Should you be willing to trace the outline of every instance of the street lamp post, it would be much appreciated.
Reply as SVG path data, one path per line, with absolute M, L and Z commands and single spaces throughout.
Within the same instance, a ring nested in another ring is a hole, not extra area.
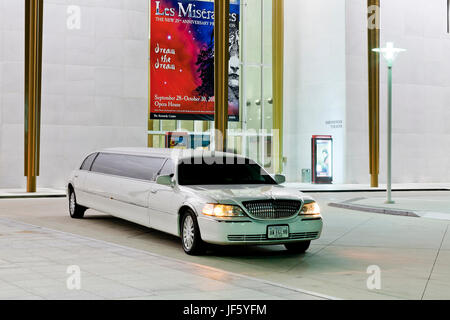
M 392 199 L 392 70 L 393 64 L 395 60 L 399 53 L 406 51 L 407 50 L 403 49 L 395 48 L 393 42 L 388 42 L 385 48 L 379 48 L 373 49 L 374 52 L 381 53 L 386 61 L 388 66 L 388 108 L 387 113 L 388 121 L 387 125 L 388 129 L 387 146 L 387 198 L 386 204 L 392 204 L 396 203 Z

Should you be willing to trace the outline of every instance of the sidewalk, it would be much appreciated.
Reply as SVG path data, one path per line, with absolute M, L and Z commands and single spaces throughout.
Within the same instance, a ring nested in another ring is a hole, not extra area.
M 329 205 L 333 207 L 369 212 L 404 216 L 417 217 L 446 220 L 450 220 L 450 191 L 448 194 L 444 192 L 441 196 L 435 196 L 423 194 L 422 196 L 408 197 L 394 197 L 395 204 L 385 204 L 386 198 L 387 197 L 379 195 L 378 197 L 364 198 L 355 198 L 341 202 L 330 203 Z
M 39 188 L 36 193 L 28 193 L 23 189 L 0 189 L 0 199 L 4 199 L 25 198 L 45 198 L 62 197 L 66 196 L 65 190 L 61 190 L 48 188 Z
M 328 299 L 325 296 L 280 285 L 269 282 L 224 271 L 209 267 L 165 257 L 139 250 L 49 229 L 39 227 L 0 218 L 0 299 L 89 299 L 160 299 L 217 300 L 221 299 L 244 300 L 257 300 L 290 299 L 297 300 Z M 74 271 L 80 268 L 80 288 L 71 290 L 69 284 L 78 283 L 73 281 Z
M 367 184 L 316 184 L 293 182 L 283 184 L 287 187 L 294 188 L 304 192 L 314 193 L 318 192 L 381 192 L 386 191 L 386 187 L 383 185 L 377 188 L 372 188 Z M 0 199 L 29 198 L 43 198 L 66 197 L 65 189 L 39 188 L 36 193 L 28 193 L 23 189 L 0 189 Z M 450 191 L 450 183 L 413 183 L 409 184 L 393 184 L 393 191 Z
M 291 183 L 286 183 L 285 186 L 298 189 L 304 192 L 379 192 L 386 191 L 386 185 L 381 185 L 377 188 L 373 188 L 368 184 L 317 184 L 301 183 L 293 182 Z M 408 183 L 404 184 L 393 184 L 393 191 L 443 191 L 450 190 L 450 183 Z

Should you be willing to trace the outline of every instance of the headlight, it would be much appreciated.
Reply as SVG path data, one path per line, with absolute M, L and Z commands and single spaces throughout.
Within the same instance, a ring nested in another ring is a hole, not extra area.
M 321 213 L 319 205 L 315 202 L 310 202 L 312 203 L 305 203 L 300 213 L 302 215 L 320 215 Z
M 210 204 L 206 204 L 202 211 L 202 214 L 208 216 L 217 217 L 221 218 L 222 217 L 244 217 L 245 215 L 243 211 L 240 207 L 231 205 Z

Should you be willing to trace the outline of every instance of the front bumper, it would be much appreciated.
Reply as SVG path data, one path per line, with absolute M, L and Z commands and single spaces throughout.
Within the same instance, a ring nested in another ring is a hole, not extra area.
M 313 240 L 320 238 L 323 226 L 322 218 L 318 217 L 297 217 L 287 220 L 265 220 L 243 219 L 238 221 L 228 220 L 219 220 L 199 215 L 198 220 L 202 240 L 208 243 L 223 245 L 264 245 L 281 244 L 304 241 Z M 289 238 L 277 240 L 268 239 L 267 234 L 268 226 L 278 226 L 281 225 L 289 225 Z

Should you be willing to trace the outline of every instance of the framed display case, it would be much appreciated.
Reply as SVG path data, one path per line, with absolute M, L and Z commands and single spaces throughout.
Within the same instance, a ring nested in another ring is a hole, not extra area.
M 173 149 L 209 149 L 211 143 L 211 139 L 209 135 L 205 134 L 190 134 L 186 132 L 167 132 L 165 138 L 165 147 Z
M 332 136 L 317 135 L 312 137 L 312 184 L 333 184 L 333 140 Z

